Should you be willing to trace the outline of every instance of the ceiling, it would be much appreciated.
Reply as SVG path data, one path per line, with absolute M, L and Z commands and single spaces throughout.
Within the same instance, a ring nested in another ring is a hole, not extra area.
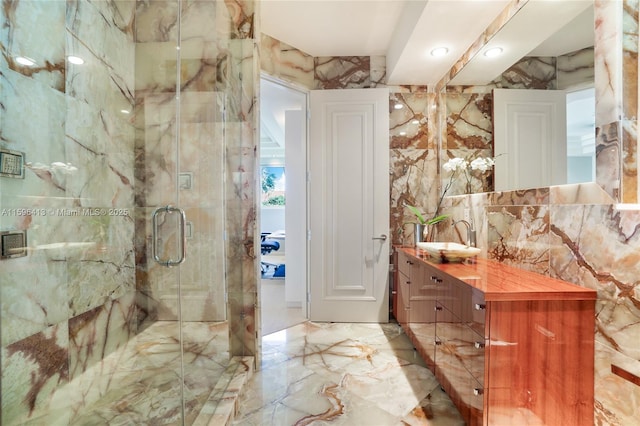
M 261 5 L 261 32 L 271 36 L 315 57 L 322 56 L 385 56 L 387 60 L 387 81 L 389 85 L 433 85 L 443 77 L 457 60 L 511 1 L 507 0 L 280 0 L 262 0 Z M 537 11 L 527 16 L 528 4 L 516 15 L 520 20 L 510 34 L 509 60 L 503 60 L 500 66 L 526 55 L 552 35 L 558 32 L 568 20 L 569 15 L 575 16 L 593 2 L 580 0 L 529 0 L 537 5 Z M 557 35 L 556 41 L 545 52 L 555 56 L 566 53 L 564 42 L 572 41 L 581 46 L 593 45 L 593 34 L 585 41 L 581 32 L 569 29 L 567 35 Z M 429 51 L 442 46 L 449 48 L 449 54 L 443 57 L 433 57 Z M 502 71 L 488 71 L 497 77 Z M 565 5 L 571 9 L 564 14 Z

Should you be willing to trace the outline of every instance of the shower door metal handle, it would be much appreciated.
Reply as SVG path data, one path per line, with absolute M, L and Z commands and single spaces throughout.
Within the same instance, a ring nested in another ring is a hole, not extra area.
M 152 248 L 154 260 L 161 265 L 168 267 L 176 266 L 184 262 L 186 258 L 186 215 L 183 209 L 182 209 L 168 205 L 163 207 L 158 208 L 153 212 L 152 219 L 153 234 L 152 237 Z M 158 227 L 158 214 L 162 212 L 166 214 L 178 213 L 179 215 L 180 227 L 179 225 L 180 233 L 180 256 L 178 259 L 174 260 L 170 258 L 166 259 L 161 259 L 158 254 L 158 240 L 159 236 Z

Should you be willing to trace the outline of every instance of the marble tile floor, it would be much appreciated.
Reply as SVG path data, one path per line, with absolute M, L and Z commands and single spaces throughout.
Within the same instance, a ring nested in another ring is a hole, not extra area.
M 53 395 L 47 408 L 35 413 L 27 419 L 21 419 L 12 424 L 45 426 L 62 425 L 181 425 L 181 408 L 183 396 L 185 401 L 185 425 L 205 425 L 222 414 L 229 419 L 235 407 L 229 407 L 229 400 L 234 406 L 238 390 L 244 383 L 238 383 L 238 375 L 244 380 L 252 370 L 253 358 L 229 360 L 227 323 L 183 322 L 184 372 L 185 386 L 183 395 L 179 386 L 181 374 L 178 327 L 175 321 L 158 321 L 151 325 L 124 345 L 58 389 Z M 235 397 L 229 395 L 230 390 L 236 392 Z
M 447 395 L 441 390 L 440 385 L 415 351 L 408 338 L 396 323 L 379 324 L 325 323 L 306 322 L 263 337 L 261 369 L 253 374 L 238 400 L 238 411 L 232 424 L 237 426 L 334 425 L 366 425 L 375 426 L 398 425 L 463 425 L 464 421 Z

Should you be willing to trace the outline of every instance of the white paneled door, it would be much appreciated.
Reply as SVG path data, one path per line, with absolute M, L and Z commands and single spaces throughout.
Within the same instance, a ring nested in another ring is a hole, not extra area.
M 316 321 L 355 322 L 388 322 L 389 313 L 388 290 L 389 244 L 389 97 L 387 89 L 346 89 L 311 91 L 311 109 L 309 159 L 309 221 L 310 234 L 309 257 L 310 319 Z
M 566 99 L 566 91 L 556 90 L 494 89 L 493 94 L 494 116 L 494 152 L 496 156 L 495 175 L 495 191 L 502 191 L 542 187 L 567 183 Z

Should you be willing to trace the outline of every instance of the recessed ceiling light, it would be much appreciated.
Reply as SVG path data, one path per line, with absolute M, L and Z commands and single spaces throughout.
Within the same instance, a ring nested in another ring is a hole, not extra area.
M 407 133 L 404 131 L 403 131 L 398 134 L 401 136 L 406 136 Z
M 81 65 L 85 63 L 84 59 L 81 58 L 77 56 L 73 56 L 71 55 L 67 57 L 67 59 L 70 63 L 78 65 Z
M 18 56 L 16 57 L 15 58 L 16 62 L 20 64 L 26 66 L 30 66 L 28 67 L 35 65 L 35 61 L 29 58 L 22 56 Z
M 130 114 L 130 111 L 126 109 L 122 109 L 119 111 L 123 114 Z
M 447 47 L 439 47 L 434 49 L 430 52 L 432 56 L 437 57 L 439 57 L 444 56 L 448 54 L 449 50 Z
M 403 104 L 399 103 L 396 103 L 394 106 L 394 108 L 398 110 L 403 108 Z
M 489 49 L 483 53 L 487 57 L 495 57 L 499 55 L 503 52 L 503 49 L 500 47 L 497 47 Z
M 412 124 L 419 124 L 419 120 L 415 119 L 413 121 L 412 119 Z

